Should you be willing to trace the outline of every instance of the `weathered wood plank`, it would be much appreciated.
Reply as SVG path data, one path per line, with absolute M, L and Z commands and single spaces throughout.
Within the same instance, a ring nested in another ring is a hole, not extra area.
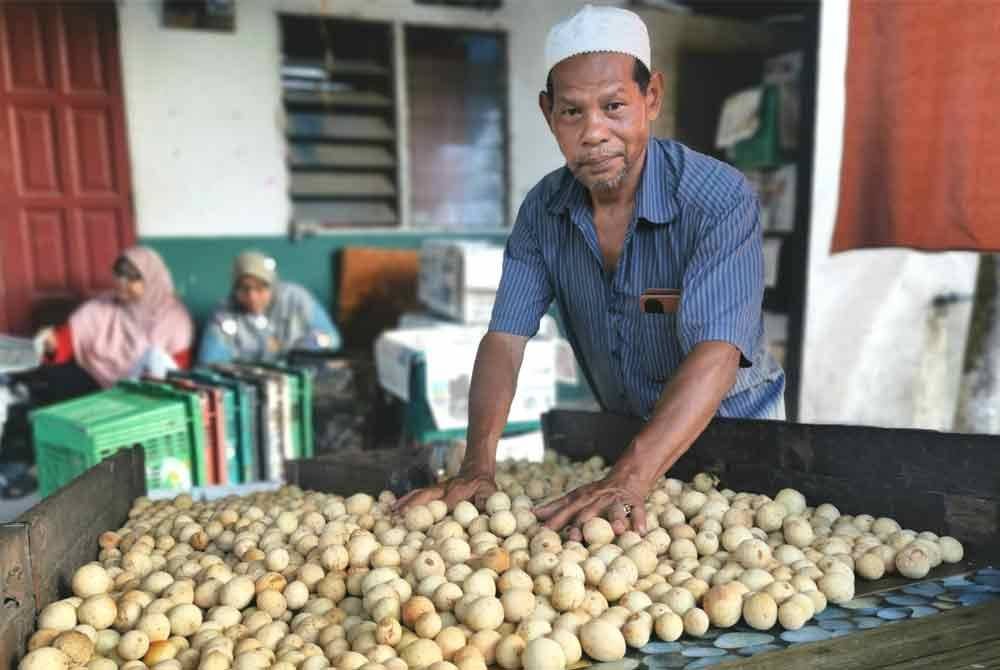
M 974 644 L 924 658 L 910 660 L 895 664 L 884 666 L 884 670 L 941 670 L 946 668 L 950 670 L 995 670 L 1000 669 L 1000 639 Z
M 746 670 L 785 670 L 789 668 L 808 668 L 812 670 L 842 670 L 846 668 L 882 668 L 960 649 L 971 645 L 1000 639 L 1000 601 L 977 606 L 957 609 L 929 617 L 894 623 L 827 641 L 797 645 L 780 652 L 769 653 L 743 660 L 718 664 L 719 668 L 740 668 Z
M 29 539 L 29 551 L 32 562 L 33 593 L 39 609 L 69 593 L 69 585 L 72 575 L 79 566 L 95 559 L 97 552 L 97 538 L 102 532 L 119 527 L 126 520 L 134 498 L 145 494 L 145 481 L 142 448 L 136 448 L 121 451 L 92 468 L 65 487 L 24 514 L 18 521 L 26 525 Z
M 428 454 L 407 447 L 395 449 L 370 450 L 358 452 L 334 452 L 318 458 L 286 461 L 286 480 L 304 489 L 347 495 L 357 492 L 363 492 L 376 495 L 384 490 L 389 490 L 399 496 L 412 488 L 430 485 L 433 481 L 433 476 L 427 463 Z
M 69 585 L 72 575 L 79 566 L 94 559 L 97 554 L 97 538 L 104 531 L 118 527 L 126 521 L 133 499 L 145 493 L 144 453 L 140 447 L 121 451 L 89 470 L 10 524 L 0 525 L 0 660 L 0 668 L 13 668 L 34 628 L 36 613 L 56 599 L 70 594 Z
M 286 478 L 288 482 L 307 490 L 313 490 L 347 496 L 356 493 L 366 493 L 376 496 L 389 485 L 389 469 L 368 465 L 355 464 L 349 465 L 341 462 L 319 459 L 286 461 Z
M 0 524 L 0 668 L 14 668 L 33 628 L 36 614 L 36 608 L 32 589 L 31 564 L 29 560 L 27 527 L 21 523 Z

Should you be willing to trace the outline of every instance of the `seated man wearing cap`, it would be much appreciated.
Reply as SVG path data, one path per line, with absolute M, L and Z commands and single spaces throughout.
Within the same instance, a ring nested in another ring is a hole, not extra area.
M 436 487 L 414 492 L 399 502 L 399 508 L 442 498 L 450 507 L 465 498 L 480 502 L 493 492 L 496 444 L 505 426 L 527 340 L 536 333 L 540 319 L 555 299 L 576 356 L 603 410 L 644 418 L 648 422 L 604 479 L 582 487 L 534 511 L 553 530 L 569 525 L 568 536 L 578 540 L 583 522 L 602 514 L 618 532 L 645 530 L 644 502 L 655 481 L 666 473 L 715 416 L 783 419 L 784 373 L 766 351 L 762 318 L 763 280 L 762 237 L 756 196 L 739 171 L 673 141 L 651 137 L 651 124 L 660 112 L 664 87 L 662 74 L 651 71 L 647 29 L 637 14 L 618 8 L 589 6 L 551 29 L 546 46 L 547 88 L 539 94 L 540 109 L 567 163 L 541 180 L 525 198 L 506 247 L 503 272 L 489 331 L 480 344 L 470 390 L 467 456 L 457 477 Z
M 232 290 L 226 303 L 215 314 L 204 332 L 199 349 L 198 359 L 201 364 L 221 363 L 234 360 L 253 361 L 274 361 L 294 349 L 339 349 L 341 342 L 340 335 L 326 311 L 304 287 L 288 282 L 278 282 L 275 260 L 258 252 L 248 251 L 239 255 L 234 264 Z

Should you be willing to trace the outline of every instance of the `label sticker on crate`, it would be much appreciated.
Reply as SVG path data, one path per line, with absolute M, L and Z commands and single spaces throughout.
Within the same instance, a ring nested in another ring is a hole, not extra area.
M 192 476 L 190 463 L 177 458 L 167 457 L 161 461 L 147 468 L 147 481 L 157 481 L 157 489 L 189 489 L 192 485 Z

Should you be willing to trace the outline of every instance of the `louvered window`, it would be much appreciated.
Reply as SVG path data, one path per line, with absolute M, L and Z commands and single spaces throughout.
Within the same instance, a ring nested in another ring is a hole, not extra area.
M 406 227 L 464 229 L 498 228 L 508 221 L 508 195 L 505 39 L 500 34 L 282 14 L 282 81 L 293 234 L 302 235 L 330 230 Z

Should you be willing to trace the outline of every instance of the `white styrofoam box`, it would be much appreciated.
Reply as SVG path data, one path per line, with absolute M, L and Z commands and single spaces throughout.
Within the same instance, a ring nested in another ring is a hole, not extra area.
M 398 329 L 405 330 L 459 325 L 436 314 L 428 312 L 405 312 L 400 317 L 397 325 Z M 545 314 L 540 319 L 538 332 L 534 337 L 542 339 L 556 339 L 560 337 L 559 327 L 556 319 L 549 314 Z
M 462 323 L 476 324 L 489 322 L 497 289 L 501 280 L 503 257 L 503 247 L 482 242 L 431 240 L 424 243 L 421 249 L 418 285 L 418 298 L 433 311 Z
M 425 386 L 422 390 L 439 430 L 462 428 L 468 423 L 468 394 L 478 345 L 486 331 L 485 327 L 453 325 L 421 329 L 386 331 L 375 342 L 375 359 L 377 373 L 381 386 L 402 400 L 410 401 L 410 376 L 415 364 L 423 363 L 425 367 Z M 532 338 L 526 346 L 515 395 L 508 417 L 509 422 L 537 421 L 541 414 L 554 406 L 556 398 L 556 361 L 558 340 Z
M 544 459 L 544 440 L 541 430 L 501 438 L 498 443 L 496 458 L 497 462 L 508 460 L 523 460 L 540 464 Z
M 559 383 L 574 385 L 579 383 L 575 355 L 569 342 L 561 337 L 556 319 L 548 314 L 541 316 L 538 332 L 533 339 L 548 339 L 556 341 L 556 378 Z M 454 326 L 459 325 L 440 316 L 429 312 L 406 312 L 401 315 L 396 328 L 403 330 L 421 329 Z

